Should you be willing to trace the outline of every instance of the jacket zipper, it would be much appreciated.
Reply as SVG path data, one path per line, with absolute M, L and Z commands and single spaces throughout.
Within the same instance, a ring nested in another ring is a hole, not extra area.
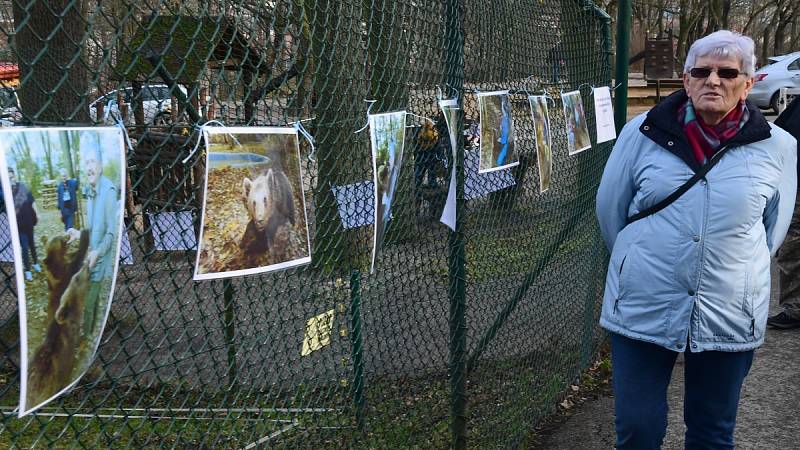
M 704 190 L 705 200 L 703 207 L 703 214 L 700 234 L 701 238 L 700 243 L 700 253 L 699 255 L 700 261 L 697 280 L 695 285 L 692 312 L 692 321 L 694 321 L 696 317 L 697 305 L 697 298 L 699 294 L 699 289 L 704 266 L 705 240 L 704 238 L 707 227 L 709 196 L 708 179 L 705 177 L 700 180 L 701 183 L 705 181 L 705 185 L 702 185 Z M 719 158 L 722 150 L 728 147 L 727 143 L 719 148 L 707 163 L 707 164 L 716 158 Z M 691 336 L 692 325 L 690 320 L 690 325 L 687 338 L 688 338 L 688 345 L 692 347 Z

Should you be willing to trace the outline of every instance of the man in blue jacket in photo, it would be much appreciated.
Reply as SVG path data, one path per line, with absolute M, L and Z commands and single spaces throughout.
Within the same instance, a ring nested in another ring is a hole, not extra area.
M 60 175 L 61 179 L 57 186 L 58 205 L 65 231 L 74 227 L 74 217 L 77 207 L 77 201 L 78 181 L 75 179 L 69 179 L 65 169 L 60 169 Z

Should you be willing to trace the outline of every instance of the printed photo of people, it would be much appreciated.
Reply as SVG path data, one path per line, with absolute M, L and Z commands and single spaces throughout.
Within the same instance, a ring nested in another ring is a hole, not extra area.
M 552 170 L 552 146 L 547 97 L 542 95 L 535 96 L 533 95 L 528 97 L 530 105 L 535 134 L 538 165 L 539 168 L 540 192 L 545 192 L 550 186 Z
M 194 275 L 195 280 L 223 278 L 274 271 L 309 263 L 311 253 L 297 131 L 293 128 L 281 127 L 219 127 L 221 129 L 205 128 L 204 134 L 207 147 L 205 192 L 201 223 L 200 240 Z
M 125 173 L 123 136 L 120 128 L 93 128 L 0 130 L 0 175 L 3 185 L 3 199 L 10 218 L 17 279 L 20 324 L 21 364 L 20 417 L 46 404 L 74 385 L 89 368 L 100 341 L 110 308 L 117 271 L 123 219 L 124 179 Z
M 518 164 L 516 153 L 513 122 L 510 98 L 507 91 L 479 92 L 478 95 L 480 122 L 480 152 L 479 173 L 484 173 L 514 166 Z
M 375 204 L 374 241 L 371 265 L 371 272 L 374 272 L 377 257 L 381 250 L 386 229 L 390 220 L 392 204 L 396 191 L 397 182 L 403 159 L 406 111 L 400 111 L 373 115 L 369 116 L 375 192 Z
M 566 123 L 568 143 L 568 151 L 569 155 L 573 155 L 590 148 L 591 144 L 581 96 L 580 92 L 576 90 L 562 94 L 562 99 Z

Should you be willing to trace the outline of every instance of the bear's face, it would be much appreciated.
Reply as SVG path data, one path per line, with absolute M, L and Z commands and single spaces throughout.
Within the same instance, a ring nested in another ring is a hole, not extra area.
M 46 255 L 43 261 L 44 263 L 48 284 L 54 283 L 63 276 L 66 271 L 68 246 L 67 242 L 68 238 L 66 235 L 53 236 L 48 242 L 45 237 L 42 238 L 44 246 L 46 250 Z
M 270 180 L 272 173 L 271 169 L 266 173 L 261 175 L 252 180 L 245 178 L 243 182 L 243 190 L 242 197 L 248 212 L 251 219 L 259 230 L 265 230 L 272 206 L 270 203 L 272 197 Z

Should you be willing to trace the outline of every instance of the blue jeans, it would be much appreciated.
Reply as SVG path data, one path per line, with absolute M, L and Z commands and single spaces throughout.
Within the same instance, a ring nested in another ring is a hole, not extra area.
M 611 333 L 613 386 L 615 400 L 617 441 L 617 449 L 660 449 L 667 428 L 667 391 L 677 353 L 657 345 L 631 339 Z M 685 449 L 733 449 L 733 435 L 741 387 L 752 363 L 753 350 L 742 352 L 707 351 L 698 353 L 684 352 L 685 365 L 684 420 L 686 426 Z
M 33 259 L 34 265 L 38 263 L 33 232 L 32 228 L 29 230 L 19 230 L 19 237 L 22 254 L 24 270 L 29 272 L 31 269 L 31 263 L 29 257 L 29 252 Z
M 71 228 L 73 228 L 74 224 L 73 218 L 74 216 L 74 212 L 68 213 L 66 213 L 62 212 L 62 221 L 64 224 L 64 229 L 65 231 Z

